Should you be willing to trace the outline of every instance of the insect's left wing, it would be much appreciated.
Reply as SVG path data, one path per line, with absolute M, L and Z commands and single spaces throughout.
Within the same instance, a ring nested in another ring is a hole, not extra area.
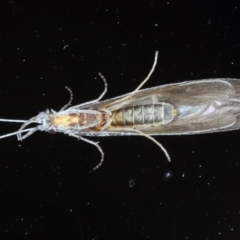
M 135 95 L 128 99 L 126 97 L 127 95 L 122 96 L 101 102 L 93 106 L 94 109 L 108 108 L 111 111 L 131 106 L 136 106 L 148 104 L 165 103 L 171 104 L 178 114 L 170 123 L 166 124 L 156 123 L 149 125 L 135 125 L 134 128 L 148 134 L 155 135 L 193 134 L 199 133 L 225 131 L 240 128 L 238 117 L 240 114 L 240 102 L 239 98 L 240 80 L 230 79 L 210 79 L 206 80 L 192 81 L 174 84 L 166 85 L 139 91 Z M 109 132 L 115 131 L 114 127 L 108 127 Z

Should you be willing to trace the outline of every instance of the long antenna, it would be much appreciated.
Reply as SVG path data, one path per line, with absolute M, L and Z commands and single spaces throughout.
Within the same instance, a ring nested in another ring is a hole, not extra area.
M 28 121 L 26 120 L 20 120 L 6 119 L 0 119 L 1 122 L 15 122 L 24 123 Z
M 0 136 L 0 139 L 9 137 L 15 135 L 17 135 L 20 131 L 20 133 L 24 132 L 28 132 L 34 129 L 35 128 L 30 128 L 26 129 L 23 130 L 19 131 L 18 131 L 11 133 Z M 22 120 L 6 119 L 0 119 L 0 122 L 10 122 L 21 123 L 25 123 L 28 121 L 26 120 Z

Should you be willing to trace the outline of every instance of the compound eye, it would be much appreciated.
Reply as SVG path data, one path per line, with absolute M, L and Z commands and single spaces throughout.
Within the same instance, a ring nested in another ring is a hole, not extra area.
M 53 134 L 57 133 L 56 132 L 56 131 L 52 129 L 48 131 L 48 133 Z

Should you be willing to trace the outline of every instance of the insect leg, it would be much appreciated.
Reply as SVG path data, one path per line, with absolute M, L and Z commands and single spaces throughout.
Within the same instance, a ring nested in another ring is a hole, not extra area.
M 18 140 L 22 140 L 21 141 L 29 136 L 35 132 L 39 130 L 40 130 L 39 127 L 38 125 L 37 127 L 29 129 L 27 129 L 28 131 L 26 132 L 29 132 L 24 135 L 21 134 L 26 131 L 23 129 L 19 130 L 17 134 L 17 136 Z
M 69 134 L 69 135 L 77 138 L 93 145 L 96 146 L 101 154 L 101 158 L 100 162 L 92 169 L 94 170 L 98 169 L 102 164 L 104 160 L 104 153 L 102 149 L 99 145 L 98 142 L 95 142 L 88 139 L 84 138 L 81 136 L 74 134 Z
M 152 67 L 148 75 L 147 76 L 135 90 L 128 95 L 122 98 L 121 101 L 124 101 L 130 98 L 132 98 L 133 95 L 137 93 L 140 88 L 147 82 L 154 71 L 157 63 L 158 57 L 158 51 L 156 51 L 155 54 L 154 62 Z
M 163 146 L 161 143 L 160 143 L 154 138 L 149 135 L 144 133 L 141 131 L 134 128 L 124 128 L 125 131 L 134 132 L 138 133 L 138 134 L 147 138 L 152 141 L 161 148 L 167 158 L 168 161 L 171 162 L 171 159 L 167 151 Z M 117 128 L 114 129 L 117 130 Z
M 107 81 L 104 76 L 100 73 L 97 74 L 102 78 L 102 79 L 104 83 L 105 88 L 104 89 L 104 90 L 97 100 L 95 101 L 98 102 L 103 98 L 103 97 L 106 93 L 107 92 L 107 88 L 108 86 Z
M 122 100 L 126 98 L 126 99 L 130 98 L 135 94 L 136 94 L 141 87 L 147 82 L 154 71 L 157 63 L 158 57 L 158 51 L 156 51 L 155 54 L 154 62 L 152 67 L 148 75 L 147 76 L 135 90 L 130 94 L 124 98 Z M 105 89 L 104 91 L 96 101 L 98 102 L 103 97 L 107 91 L 107 82 L 103 75 L 100 72 L 99 75 L 103 80 L 105 85 Z
M 0 140 L 2 138 L 10 137 L 8 136 L 18 135 L 19 133 L 19 131 L 18 131 L 11 133 L 0 136 Z M 34 130 L 36 128 L 29 128 L 27 129 L 21 130 L 21 134 L 23 132 L 30 132 Z M 23 138 L 19 139 L 17 140 L 23 140 L 21 139 Z
M 97 99 L 83 103 L 69 108 L 69 109 L 73 109 L 74 107 L 74 109 L 78 108 L 79 109 L 83 107 L 86 107 L 88 105 L 99 102 L 103 97 L 106 94 L 108 86 L 107 82 L 103 75 L 100 73 L 98 73 L 99 75 L 102 79 L 104 83 L 104 91 L 102 93 Z
M 95 142 L 85 138 L 81 137 L 80 139 L 89 143 L 97 147 L 99 151 L 101 154 L 101 158 L 100 162 L 92 169 L 94 170 L 98 169 L 102 164 L 104 160 L 104 153 L 102 149 L 99 145 L 98 142 Z
M 148 75 L 147 76 L 141 83 L 131 94 L 132 97 L 135 93 L 136 94 L 137 91 L 147 82 L 154 71 L 157 63 L 158 57 L 158 51 L 156 51 L 155 54 L 154 62 L 152 67 Z
M 69 87 L 65 86 L 65 87 L 70 93 L 70 98 L 69 102 L 60 109 L 60 111 L 62 111 L 68 107 L 69 106 L 70 106 L 73 99 L 73 93 L 71 89 Z
M 142 132 L 136 129 L 132 129 L 131 131 L 135 131 L 136 132 L 140 134 L 138 135 L 141 135 L 149 139 L 159 146 L 162 150 L 167 158 L 170 163 L 171 161 L 171 159 L 167 151 L 163 146 L 161 143 L 160 143 L 154 138 L 149 135 Z

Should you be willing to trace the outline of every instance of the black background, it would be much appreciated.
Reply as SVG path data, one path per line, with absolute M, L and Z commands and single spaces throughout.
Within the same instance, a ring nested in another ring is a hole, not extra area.
M 96 138 L 91 140 L 99 141 L 105 153 L 105 162 L 96 172 L 92 170 L 100 160 L 100 154 L 94 146 L 62 134 L 51 135 L 40 131 L 19 143 L 14 136 L 0 141 L 0 229 L 1 239 L 69 239 L 89 240 L 112 239 L 157 239 L 172 240 L 177 239 L 192 240 L 240 239 L 240 132 L 233 132 L 187 136 L 168 136 L 156 137 L 167 149 L 171 156 L 173 163 L 168 163 L 162 151 L 148 139 L 141 137 L 126 137 Z M 107 78 L 109 89 L 104 99 L 110 98 L 132 91 L 147 75 L 152 65 L 155 51 L 160 51 L 157 67 L 151 79 L 146 83 L 145 88 L 188 80 L 215 78 L 240 78 L 240 3 L 236 1 L 199 0 L 171 1 L 150 0 L 146 1 L 129 0 L 117 1 L 34 1 L 28 2 L 9 0 L 0 3 L 0 118 L 28 119 L 49 108 L 58 110 L 69 101 L 69 95 L 64 86 L 69 86 L 74 92 L 74 105 L 97 98 L 103 90 L 102 80 L 98 76 L 99 71 Z M 16 131 L 20 125 L 16 123 L 0 123 L 0 134 Z

